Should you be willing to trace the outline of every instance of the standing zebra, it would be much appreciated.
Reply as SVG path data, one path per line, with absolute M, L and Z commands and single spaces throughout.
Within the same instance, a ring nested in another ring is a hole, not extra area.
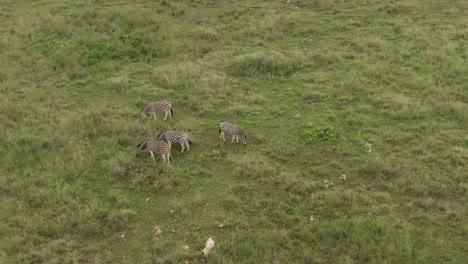
M 241 129 L 234 125 L 227 122 L 222 122 L 219 124 L 219 128 L 220 138 L 224 140 L 225 142 L 225 134 L 232 135 L 232 139 L 231 143 L 233 143 L 235 138 L 237 139 L 237 143 L 239 143 L 239 135 L 241 138 L 242 142 L 245 146 L 247 143 L 247 138 L 245 134 Z
M 156 118 L 156 112 L 165 112 L 165 115 L 164 120 L 166 120 L 168 114 L 170 118 L 172 118 L 173 112 L 172 108 L 172 104 L 168 101 L 158 101 L 149 104 L 144 107 L 140 113 L 140 116 L 141 120 L 145 120 L 146 118 L 147 113 L 151 113 L 153 116 L 155 120 Z
M 145 149 L 149 151 L 153 160 L 154 160 L 154 153 L 159 154 L 162 156 L 163 160 L 163 164 L 165 163 L 167 158 L 167 160 L 170 165 L 171 159 L 171 145 L 161 140 L 158 140 L 150 139 L 140 143 L 137 147 L 137 149 L 136 156 L 140 156 L 145 150 Z
M 179 143 L 180 144 L 182 149 L 181 153 L 183 153 L 186 145 L 188 152 L 189 150 L 189 144 L 191 144 L 192 143 L 188 137 L 186 133 L 182 132 L 174 131 L 166 131 L 164 132 L 163 132 L 158 135 L 158 139 L 166 139 L 167 142 L 171 145 L 175 143 Z

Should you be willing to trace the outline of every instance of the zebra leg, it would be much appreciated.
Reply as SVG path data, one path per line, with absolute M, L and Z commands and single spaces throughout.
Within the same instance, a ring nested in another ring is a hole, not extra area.
M 163 159 L 163 165 L 166 161 L 166 158 L 164 154 L 161 155 Z
M 156 113 L 154 112 L 152 112 L 152 114 L 155 120 L 156 120 Z
M 231 143 L 233 143 L 235 138 L 235 135 L 232 135 L 232 139 Z
M 185 143 L 187 148 L 187 151 L 189 151 L 189 143 L 188 139 Z
M 168 115 L 168 112 L 165 112 L 165 116 L 164 120 L 166 120 Z
M 171 156 L 170 152 L 166 154 L 168 163 L 170 166 L 171 160 Z
M 236 135 L 237 143 L 239 143 L 239 135 Z
M 220 137 L 221 138 L 222 138 L 224 142 L 225 140 L 225 133 L 223 132 L 221 132 Z
M 183 153 L 185 146 L 184 147 L 185 143 L 184 142 L 179 144 L 181 145 L 181 149 L 182 147 L 181 153 Z
M 151 156 L 153 160 L 155 160 L 154 157 L 154 155 L 152 151 L 150 151 Z

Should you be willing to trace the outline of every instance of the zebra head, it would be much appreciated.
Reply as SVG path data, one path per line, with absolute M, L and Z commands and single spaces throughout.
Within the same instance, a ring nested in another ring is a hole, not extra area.
M 140 112 L 140 120 L 143 121 L 146 119 L 147 115 L 146 115 L 148 111 L 148 105 L 144 106 Z
M 136 156 L 140 156 L 143 153 L 147 146 L 147 142 L 149 141 L 145 141 L 141 142 L 139 145 L 138 143 L 137 149 Z
M 140 121 L 144 121 L 145 120 L 147 116 L 146 113 L 142 113 L 144 112 L 140 113 Z
M 243 133 L 241 137 L 243 145 L 246 146 L 247 144 L 247 136 L 244 134 Z

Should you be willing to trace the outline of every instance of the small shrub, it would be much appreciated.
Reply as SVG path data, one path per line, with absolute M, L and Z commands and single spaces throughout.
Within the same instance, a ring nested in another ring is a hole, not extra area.
M 322 93 L 318 91 L 312 91 L 304 95 L 304 99 L 308 102 L 310 103 L 314 103 L 322 101 L 327 96 Z
M 66 74 L 69 79 L 75 79 L 79 74 L 81 67 L 79 63 L 78 56 L 74 51 L 70 49 L 66 49 L 57 55 L 56 59 L 56 63 L 59 68 L 64 70 Z
M 304 134 L 309 142 L 317 142 L 319 141 L 324 142 L 334 142 L 337 140 L 338 136 L 336 132 L 329 128 L 323 128 L 325 129 L 312 127 L 313 128 L 309 128 L 305 129 Z
M 213 30 L 206 30 L 200 34 L 200 38 L 209 42 L 213 42 L 218 41 L 219 37 L 219 33 L 217 31 Z
M 38 24 L 42 32 L 47 35 L 52 34 L 54 34 L 58 36 L 63 36 L 67 33 L 67 29 L 66 26 L 63 21 L 62 18 L 54 16 L 53 16 L 49 14 L 41 17 Z

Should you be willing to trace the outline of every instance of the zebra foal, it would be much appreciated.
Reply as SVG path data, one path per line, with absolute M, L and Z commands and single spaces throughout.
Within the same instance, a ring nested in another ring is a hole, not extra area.
M 230 123 L 226 122 L 221 122 L 219 125 L 219 129 L 220 137 L 224 142 L 225 140 L 225 134 L 232 135 L 232 139 L 231 143 L 233 143 L 235 138 L 236 140 L 237 138 L 237 143 L 239 143 L 239 137 L 241 137 L 242 142 L 245 146 L 247 143 L 247 138 L 245 134 L 241 129 L 234 125 Z
M 188 152 L 189 150 L 189 145 L 192 143 L 188 137 L 186 133 L 182 132 L 174 131 L 166 131 L 164 132 L 163 132 L 158 135 L 158 139 L 164 139 L 171 145 L 176 143 L 180 144 L 182 149 L 181 153 L 183 153 L 186 145 Z
M 157 140 L 151 139 L 142 142 L 138 144 L 137 149 L 136 156 L 140 156 L 145 150 L 149 151 L 153 160 L 155 160 L 154 158 L 154 154 L 159 154 L 162 156 L 163 160 L 163 165 L 167 160 L 170 165 L 171 159 L 171 145 L 161 140 Z
M 158 102 L 153 102 L 149 104 L 144 107 L 143 108 L 140 113 L 140 118 L 142 121 L 146 119 L 147 114 L 152 114 L 155 120 L 156 118 L 156 112 L 164 112 L 165 114 L 164 120 L 166 120 L 169 115 L 171 119 L 173 114 L 172 105 L 169 101 L 156 101 Z

